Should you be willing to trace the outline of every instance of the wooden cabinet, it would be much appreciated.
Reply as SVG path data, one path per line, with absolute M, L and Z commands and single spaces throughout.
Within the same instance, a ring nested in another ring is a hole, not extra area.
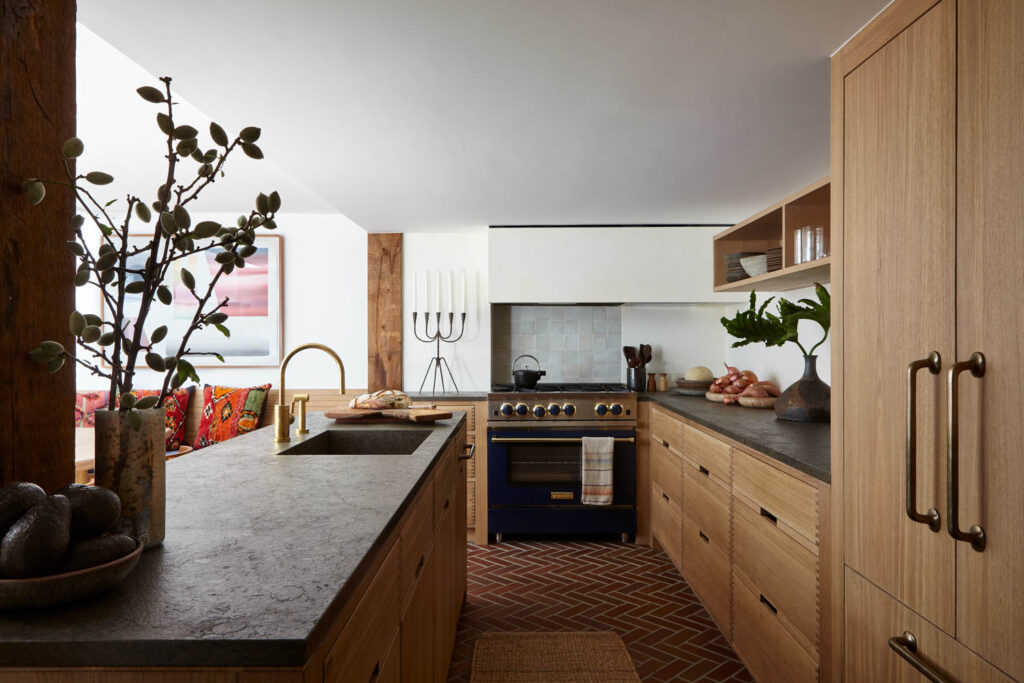
M 487 499 L 486 416 L 487 406 L 486 401 L 447 402 L 436 404 L 437 408 L 445 410 L 466 412 L 466 443 L 473 447 L 473 455 L 466 464 L 464 493 L 460 503 L 466 510 L 466 539 L 481 545 L 487 545 Z
M 446 680 L 465 591 L 466 569 L 465 508 L 458 505 L 461 491 L 465 491 L 465 461 L 459 459 L 460 452 L 459 443 L 453 443 L 446 454 L 452 468 L 450 480 L 445 483 L 447 494 L 442 496 L 436 494 L 441 488 L 442 478 L 435 479 L 435 500 L 439 516 L 435 529 L 434 594 L 434 653 L 433 657 L 434 679 L 437 683 L 442 683 Z M 438 467 L 439 476 L 447 470 L 448 463 Z
M 682 422 L 655 406 L 651 412 L 651 429 L 648 441 L 650 487 L 649 494 L 651 512 L 650 531 L 652 540 L 668 554 L 678 569 L 682 570 L 683 553 L 682 544 L 682 512 L 683 498 L 681 450 L 682 444 Z
M 416 568 L 415 582 L 410 586 L 411 590 L 401 622 L 401 679 L 403 683 L 434 683 L 436 676 L 434 661 L 436 648 L 435 637 L 435 605 L 434 600 L 435 560 L 432 547 L 428 552 L 424 562 Z
M 935 657 L 955 680 L 972 680 L 957 653 L 970 650 L 1015 679 L 1024 679 L 1024 594 L 1009 588 L 1024 582 L 1024 496 L 1024 461 L 1019 456 L 1024 428 L 1016 403 L 1024 373 L 1024 310 L 1013 297 L 1024 285 L 1024 205 L 1018 172 L 1024 163 L 1024 132 L 1018 117 L 1024 86 L 1024 7 L 1016 0 L 897 0 L 833 58 L 833 158 L 834 232 L 842 246 L 836 260 L 835 316 L 833 404 L 833 471 L 841 470 L 837 490 L 842 499 L 845 579 L 856 574 L 899 602 L 886 609 L 908 609 L 923 629 L 929 622 L 956 643 L 920 655 Z M 885 645 L 889 636 L 848 612 L 844 620 L 847 649 L 855 642 L 884 658 L 884 671 L 911 668 Z M 912 472 L 904 455 L 908 438 L 908 367 L 934 350 L 941 356 L 934 375 L 926 367 L 917 371 Z M 951 370 L 977 352 L 985 355 L 984 375 L 960 374 L 957 396 L 950 395 Z M 871 680 L 875 664 L 855 657 L 845 667 L 852 680 Z M 954 538 L 956 527 L 965 532 L 975 524 L 984 528 L 985 548 Z M 931 509 L 939 522 L 931 527 L 925 514 Z

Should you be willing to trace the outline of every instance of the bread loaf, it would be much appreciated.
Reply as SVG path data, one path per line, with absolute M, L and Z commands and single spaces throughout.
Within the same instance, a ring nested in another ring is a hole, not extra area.
M 374 409 L 378 410 L 385 409 L 397 409 L 408 408 L 412 402 L 410 398 L 403 392 L 396 390 L 379 390 L 379 391 L 367 394 L 363 394 L 356 397 L 349 404 L 349 408 Z

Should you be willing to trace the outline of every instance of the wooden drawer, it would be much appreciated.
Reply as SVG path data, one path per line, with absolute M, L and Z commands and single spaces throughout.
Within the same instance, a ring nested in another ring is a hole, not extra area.
M 438 521 L 442 515 L 454 501 L 455 485 L 457 477 L 458 451 L 458 442 L 453 442 L 447 447 L 434 471 L 433 492 L 434 501 L 433 506 L 434 511 L 433 524 L 436 527 Z
M 681 454 L 683 445 L 683 423 L 671 414 L 659 406 L 653 406 L 651 413 L 651 424 L 650 431 L 652 443 L 656 442 L 666 447 L 672 448 Z
M 362 683 L 371 679 L 375 671 L 382 672 L 387 659 L 389 646 L 395 638 L 400 622 L 400 551 L 397 542 L 391 548 L 370 584 L 325 657 L 323 666 L 325 683 L 357 682 Z
M 733 561 L 735 570 L 740 572 L 757 591 L 765 596 L 777 610 L 776 616 L 815 661 L 819 661 L 819 585 L 818 558 L 805 547 L 780 531 L 772 521 L 752 508 L 746 501 L 735 499 L 733 503 Z
M 687 462 L 683 467 L 683 496 L 686 503 L 684 513 L 694 521 L 706 535 L 724 551 L 727 557 L 730 544 L 730 510 L 731 494 L 713 481 L 710 477 L 701 473 Z
M 475 528 L 476 524 L 476 487 L 474 481 L 469 481 L 467 485 L 466 494 L 467 516 L 467 526 L 470 528 Z
M 404 517 L 400 532 L 401 554 L 401 590 L 403 610 L 407 607 L 413 593 L 417 579 L 422 571 L 433 542 L 433 482 L 431 478 L 421 489 L 409 507 Z
M 817 545 L 818 540 L 818 500 L 817 489 L 776 468 L 739 451 L 734 451 L 733 474 L 733 490 L 739 497 L 746 498 L 754 507 L 763 508 L 765 513 L 776 518 L 779 527 L 788 533 L 795 532 Z
M 663 491 L 669 494 L 673 504 L 681 510 L 682 498 L 682 460 L 675 453 L 653 441 L 650 446 L 650 461 L 651 481 L 656 484 Z
M 466 427 L 469 432 L 473 432 L 475 429 L 476 416 L 475 411 L 475 404 L 471 403 L 459 404 L 452 403 L 444 404 L 437 403 L 435 407 L 439 410 L 444 410 L 454 412 L 466 412 Z
M 683 537 L 684 575 L 687 581 L 695 591 L 708 612 L 717 623 L 728 640 L 731 632 L 731 598 L 729 547 L 716 541 L 703 531 L 687 512 L 683 517 Z
M 729 486 L 731 482 L 731 449 L 729 445 L 689 425 L 684 425 L 683 456 L 697 466 L 708 470 L 711 476 L 725 486 Z
M 681 533 L 682 521 L 680 509 L 672 503 L 671 497 L 658 486 L 652 483 L 651 488 L 651 534 L 673 561 L 677 568 L 681 570 L 683 554 L 681 540 Z
M 885 681 L 889 683 L 915 683 L 924 679 L 907 662 L 888 646 L 888 638 L 909 632 L 916 638 L 918 658 L 950 680 L 966 683 L 1010 683 L 1011 679 L 948 635 L 852 570 L 846 567 L 845 591 L 846 589 L 844 679 L 848 681 Z
M 760 683 L 809 683 L 818 680 L 818 666 L 780 621 L 772 603 L 754 587 L 747 582 L 741 573 L 733 571 L 733 613 L 734 619 L 733 646 L 755 679 Z M 885 681 L 886 679 L 852 678 L 851 682 Z

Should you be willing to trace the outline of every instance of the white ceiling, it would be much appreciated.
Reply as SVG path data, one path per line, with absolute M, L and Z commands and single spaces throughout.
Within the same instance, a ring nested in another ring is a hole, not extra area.
M 492 224 L 668 223 L 732 223 L 828 173 L 829 55 L 886 4 L 885 0 L 313 0 L 178 0 L 169 6 L 135 0 L 79 0 L 79 21 L 151 74 L 174 76 L 177 93 L 201 111 L 228 126 L 261 125 L 265 156 L 304 189 L 284 199 L 290 211 L 337 210 L 371 232 L 450 231 Z M 230 194 L 222 191 L 211 210 L 234 210 Z M 79 109 L 104 106 L 80 93 Z

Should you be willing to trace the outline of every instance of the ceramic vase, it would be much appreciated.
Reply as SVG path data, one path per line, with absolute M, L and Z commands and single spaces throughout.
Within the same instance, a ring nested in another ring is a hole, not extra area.
M 646 370 L 643 368 L 627 368 L 627 379 L 626 383 L 629 390 L 641 393 L 646 390 L 647 376 Z
M 830 387 L 819 378 L 816 368 L 817 356 L 804 356 L 805 367 L 803 377 L 785 390 L 776 402 L 775 411 L 778 419 L 803 422 L 830 422 Z
M 95 412 L 95 484 L 113 490 L 121 499 L 121 515 L 118 532 L 133 536 L 147 549 L 163 543 L 165 531 L 165 411 L 161 408 L 137 411 L 141 418 L 141 428 L 135 430 L 125 412 L 101 410 Z

